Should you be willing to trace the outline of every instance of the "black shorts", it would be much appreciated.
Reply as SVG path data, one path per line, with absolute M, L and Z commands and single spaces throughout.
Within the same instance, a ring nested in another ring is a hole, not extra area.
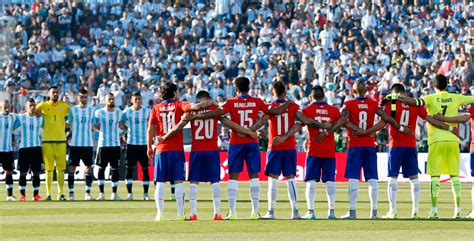
M 44 171 L 44 165 L 42 155 L 42 148 L 40 147 L 32 147 L 28 148 L 20 148 L 19 150 L 18 167 L 17 169 L 21 172 L 27 172 L 31 169 L 32 173 L 39 173 L 43 171 Z
M 82 147 L 70 146 L 69 155 L 69 165 L 74 166 L 79 166 L 81 159 L 85 166 L 91 166 L 93 163 L 93 147 Z
M 13 171 L 14 162 L 13 153 L 14 152 L 0 152 L 0 164 L 1 164 L 4 171 Z
M 111 168 L 118 168 L 121 155 L 121 151 L 120 147 L 99 147 L 98 150 L 96 161 L 96 165 L 102 168 L 106 168 L 109 163 L 110 163 Z
M 148 167 L 149 165 L 149 159 L 147 155 L 147 146 L 145 145 L 127 145 L 126 154 L 126 167 L 135 167 L 137 163 L 137 161 L 139 161 L 142 168 L 144 167 Z

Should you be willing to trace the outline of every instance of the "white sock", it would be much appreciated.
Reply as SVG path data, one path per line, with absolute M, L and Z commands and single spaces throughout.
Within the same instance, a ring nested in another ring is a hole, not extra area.
M 175 192 L 178 215 L 184 215 L 184 209 L 185 195 L 184 184 L 182 183 L 177 183 L 179 184 L 175 184 Z
M 358 192 L 359 192 L 358 188 L 359 184 L 358 185 L 359 180 L 355 179 L 349 179 L 349 205 L 350 205 L 349 209 L 352 210 L 356 210 L 357 201 L 358 197 Z
M 388 182 L 387 189 L 388 196 L 390 208 L 390 212 L 392 213 L 396 213 L 397 211 L 396 205 L 397 199 L 397 190 L 398 192 L 397 178 L 394 178 L 390 177 Z
M 328 202 L 328 206 L 329 210 L 333 210 L 335 209 L 336 191 L 336 187 L 335 182 L 329 181 L 327 182 L 326 183 L 326 191 Z
M 192 217 L 193 215 L 197 215 L 197 206 L 198 188 L 199 186 L 196 184 L 192 183 L 190 184 L 189 195 L 189 203 Z
M 419 211 L 419 206 L 420 190 L 420 186 L 418 178 L 416 179 L 410 179 L 411 192 L 412 202 L 412 213 L 418 213 Z
M 310 210 L 314 210 L 314 204 L 316 196 L 316 182 L 314 181 L 310 181 L 306 182 L 306 188 L 305 193 L 307 204 L 307 209 Z
M 155 188 L 154 197 L 157 210 L 157 215 L 162 216 L 163 214 L 165 188 L 165 183 L 159 182 L 157 182 Z
M 377 210 L 378 198 L 378 183 L 376 179 L 371 179 L 367 181 L 369 185 L 368 192 L 369 190 L 369 197 L 371 205 L 371 210 Z
M 235 180 L 229 180 L 228 185 L 227 191 L 228 193 L 228 199 L 230 211 L 230 214 L 236 214 L 236 210 L 235 209 L 238 191 L 238 182 Z
M 211 185 L 212 191 L 212 197 L 214 210 L 214 214 L 216 214 L 220 215 L 220 210 L 221 196 L 221 192 L 220 183 L 214 183 Z
M 278 191 L 278 179 L 273 179 L 275 178 L 268 177 L 268 210 L 273 210 L 275 209 Z
M 254 178 L 250 179 L 250 191 L 252 206 L 252 213 L 256 215 L 258 215 L 259 211 L 260 191 L 260 186 L 259 179 L 257 178 Z
M 297 210 L 298 210 L 297 203 L 297 189 L 295 181 L 295 179 L 293 178 L 285 180 L 287 183 L 288 197 L 290 201 L 291 209 L 292 207 L 293 212 Z

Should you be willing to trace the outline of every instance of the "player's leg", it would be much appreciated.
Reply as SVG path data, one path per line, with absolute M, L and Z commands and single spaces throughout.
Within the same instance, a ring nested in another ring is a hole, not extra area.
M 174 180 L 175 184 L 176 205 L 177 205 L 178 216 L 177 219 L 180 220 L 185 220 L 184 206 L 185 202 L 185 192 L 184 185 L 183 181 L 185 180 L 185 157 L 183 151 L 171 151 L 173 152 L 168 152 L 168 156 L 167 160 L 169 169 L 170 174 L 170 180 Z
M 19 182 L 19 187 L 20 195 L 18 200 L 21 201 L 25 201 L 26 199 L 26 188 L 27 182 L 26 177 L 30 167 L 30 164 L 28 160 L 28 155 L 27 148 L 22 148 L 19 150 L 18 165 L 17 169 L 20 173 Z
M 83 150 L 82 160 L 85 166 L 85 200 L 95 200 L 91 195 L 91 187 L 93 179 L 93 166 L 92 168 L 93 162 L 93 147 L 84 147 Z
M 432 206 L 429 218 L 438 218 L 437 210 L 437 206 L 440 189 L 440 183 L 441 167 L 443 160 L 442 160 L 444 156 L 443 152 L 447 151 L 444 146 L 438 142 L 430 144 L 428 150 L 427 170 L 427 174 L 432 176 L 431 177 L 430 189 L 431 203 Z
M 260 191 L 259 173 L 261 170 L 261 166 L 260 151 L 259 147 L 257 143 L 247 143 L 246 146 L 246 154 L 245 159 L 250 180 L 250 192 L 252 207 L 252 212 L 250 218 L 253 219 L 259 219 L 260 217 L 259 211 Z
M 43 170 L 43 166 L 42 153 L 41 147 L 32 147 L 31 150 L 29 160 L 30 167 L 33 174 L 32 178 L 33 192 L 33 200 L 36 201 L 40 201 L 42 200 L 40 196 L 39 197 L 40 178 L 40 174 Z
M 271 151 L 271 150 L 267 152 L 267 157 L 265 169 L 265 175 L 268 176 L 268 191 L 267 195 L 268 203 L 268 212 L 261 218 L 266 219 L 275 219 L 274 210 L 276 205 L 278 190 L 278 178 L 282 170 L 282 164 L 283 160 L 282 151 Z
M 156 216 L 155 221 L 159 221 L 163 219 L 164 200 L 165 190 L 165 183 L 168 179 L 168 162 L 166 162 L 166 156 L 167 158 L 166 152 L 156 152 L 154 159 L 154 174 L 155 190 L 154 195 L 157 212 Z
M 126 152 L 126 159 L 125 157 L 126 163 L 126 179 L 125 181 L 128 194 L 127 195 L 127 200 L 133 200 L 133 196 L 132 189 L 134 178 L 133 178 L 136 165 L 137 165 L 137 150 L 135 146 L 129 145 L 127 145 Z
M 42 146 L 42 152 L 45 170 L 46 188 L 46 196 L 45 200 L 48 201 L 52 200 L 51 198 L 52 184 L 54 175 L 53 170 L 54 172 L 54 148 L 52 147 L 52 143 L 43 143 Z
M 69 196 L 69 200 L 74 200 L 74 193 L 75 175 L 76 167 L 79 165 L 81 148 L 71 146 L 69 150 L 68 173 L 68 180 Z
M 397 147 L 393 147 L 395 148 L 390 148 L 389 152 L 388 163 L 388 173 L 387 192 L 389 204 L 389 212 L 382 217 L 388 219 L 392 219 L 397 217 L 397 206 L 396 208 L 397 201 L 398 185 L 397 181 L 399 173 L 400 168 L 402 164 L 404 157 L 404 152 L 405 148 Z
M 295 180 L 296 172 L 296 150 L 289 150 L 285 152 L 285 158 L 283 159 L 282 172 L 286 179 L 288 196 L 292 210 L 292 214 L 291 219 L 300 219 L 300 217 L 297 204 L 298 202 L 297 192 L 297 188 Z
M 55 150 L 55 158 L 57 175 L 58 195 L 58 200 L 63 201 L 67 200 L 66 199 L 63 191 L 64 185 L 64 181 L 66 166 L 66 151 L 67 147 L 66 143 L 54 143 L 53 146 Z
M 199 182 L 190 182 L 189 197 L 189 202 L 191 215 L 189 219 L 193 221 L 198 219 L 197 216 L 197 206 L 198 194 Z
M 370 218 L 375 219 L 377 218 L 378 200 L 378 181 L 377 160 L 377 156 L 375 148 L 367 147 L 364 151 L 365 158 L 363 162 L 364 177 L 367 181 L 368 185 L 368 190 L 371 207 Z
M 97 151 L 96 160 L 96 165 L 98 168 L 98 176 L 97 181 L 99 189 L 99 195 L 97 199 L 97 200 L 101 201 L 105 200 L 104 185 L 105 187 L 105 167 L 106 169 L 108 162 L 107 164 L 106 157 L 104 147 L 99 147 Z
M 117 192 L 118 188 L 119 180 L 119 165 L 120 161 L 121 151 L 120 147 L 110 147 L 108 156 L 110 157 L 109 161 L 111 168 L 112 190 L 112 194 L 111 199 L 117 201 L 121 200 Z
M 201 166 L 201 173 L 207 174 L 208 179 L 204 180 L 211 183 L 212 195 L 213 204 L 214 212 L 214 220 L 222 220 L 221 211 L 220 212 L 221 194 L 220 182 L 221 178 L 221 168 L 220 155 L 218 151 L 209 152 L 210 157 L 209 158 L 210 161 L 208 167 L 204 166 Z M 205 170 L 210 166 L 210 171 Z
M 312 220 L 316 219 L 314 210 L 314 206 L 316 195 L 316 182 L 320 180 L 320 176 L 321 164 L 316 157 L 307 156 L 306 161 L 306 169 L 305 178 L 306 186 L 305 193 L 307 208 L 307 214 L 303 216 L 303 219 L 308 219 Z
M 446 162 L 445 162 L 447 170 L 442 172 L 450 174 L 451 180 L 451 184 L 455 207 L 454 210 L 454 218 L 462 218 L 461 211 L 461 183 L 459 178 L 460 172 L 460 153 L 459 144 L 456 142 L 447 142 L 445 143 L 447 151 L 445 153 L 445 158 Z
M 189 204 L 191 213 L 190 220 L 197 220 L 197 206 L 198 188 L 199 182 L 201 179 L 200 166 L 207 166 L 202 164 L 206 163 L 208 156 L 204 152 L 191 152 L 190 155 L 189 173 L 188 180 L 190 182 L 189 191 Z
M 344 219 L 356 219 L 356 208 L 358 196 L 359 188 L 360 173 L 362 166 L 362 161 L 364 157 L 361 148 L 355 147 L 348 149 L 347 156 L 347 160 L 345 174 L 345 178 L 349 179 L 349 212 L 345 215 L 340 218 Z
M 410 186 L 412 202 L 412 213 L 411 218 L 418 218 L 419 206 L 420 190 L 420 186 L 418 178 L 418 174 L 420 171 L 418 165 L 418 154 L 416 148 L 407 148 L 405 152 L 402 165 L 403 175 L 405 178 L 408 177 L 410 181 Z
M 236 210 L 236 203 L 238 192 L 238 179 L 241 172 L 243 171 L 244 153 L 243 145 L 229 145 L 228 158 L 229 170 L 228 168 L 229 174 L 229 178 L 227 190 L 229 207 L 230 210 L 228 216 L 224 219 L 237 219 Z
M 143 145 L 138 147 L 139 158 L 138 158 L 142 171 L 143 177 L 142 175 L 143 191 L 143 199 L 145 200 L 149 200 L 148 193 L 150 180 L 149 169 L 149 159 L 147 155 L 147 149 L 146 145 Z
M 322 180 L 326 185 L 326 190 L 328 205 L 328 219 L 336 219 L 335 212 L 336 189 L 335 180 L 336 162 L 335 158 L 323 158 L 322 161 L 321 169 L 322 173 Z

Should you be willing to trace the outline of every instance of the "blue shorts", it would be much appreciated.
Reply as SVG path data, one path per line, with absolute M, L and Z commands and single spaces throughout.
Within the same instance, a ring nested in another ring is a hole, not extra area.
M 471 177 L 474 177 L 474 152 L 471 152 L 470 155 L 470 161 L 471 167 L 470 165 L 471 169 Z
M 197 151 L 190 153 L 190 163 L 188 181 L 195 182 L 209 182 L 214 183 L 220 181 L 220 156 L 218 151 Z
M 257 143 L 247 143 L 245 144 L 229 145 L 228 158 L 229 166 L 228 173 L 241 173 L 243 170 L 244 159 L 246 164 L 248 173 L 250 174 L 255 173 L 259 173 L 261 170 L 261 166 L 260 151 L 259 147 Z
M 351 147 L 348 151 L 347 158 L 345 174 L 345 178 L 352 179 L 360 179 L 361 169 L 363 169 L 364 173 L 365 180 L 375 179 L 378 180 L 377 161 L 377 156 L 375 147 Z
M 164 152 L 158 152 L 155 154 L 154 165 L 154 182 L 180 181 L 185 181 L 185 157 L 183 151 L 166 151 Z
M 306 161 L 306 165 L 305 182 L 309 181 L 314 180 L 318 182 L 322 180 L 324 183 L 328 181 L 334 182 L 335 180 L 336 162 L 335 158 L 324 158 L 311 156 L 307 156 Z
M 283 174 L 286 178 L 287 176 L 296 175 L 296 150 L 269 150 L 267 153 L 267 158 L 265 170 L 265 175 L 269 176 L 269 174 L 273 174 L 278 175 Z
M 420 172 L 418 166 L 417 152 L 416 148 L 406 147 L 394 147 L 389 150 L 388 167 L 388 177 L 398 177 L 401 168 L 402 168 L 403 178 L 407 178 L 411 176 L 415 176 Z

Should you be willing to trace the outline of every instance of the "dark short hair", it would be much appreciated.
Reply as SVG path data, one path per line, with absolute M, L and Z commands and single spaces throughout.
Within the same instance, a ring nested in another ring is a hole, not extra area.
M 311 90 L 311 97 L 317 100 L 320 100 L 325 98 L 325 96 L 324 92 L 323 87 L 319 85 L 315 85 Z
M 391 90 L 392 92 L 400 94 L 401 93 L 405 93 L 406 91 L 405 87 L 401 84 L 400 83 L 396 83 L 392 85 Z
M 132 93 L 131 96 L 134 97 L 141 97 L 141 95 L 140 91 L 136 91 Z
M 198 92 L 196 96 L 197 99 L 203 99 L 201 98 L 207 99 L 211 99 L 211 97 L 209 93 L 206 91 L 202 90 Z
M 446 89 L 448 84 L 448 80 L 447 80 L 446 76 L 445 76 L 441 74 L 437 74 L 435 77 L 434 81 L 434 85 L 437 89 L 441 90 L 445 90 Z
M 273 84 L 273 90 L 274 90 L 276 95 L 278 96 L 282 96 L 285 92 L 286 88 L 283 82 L 281 81 L 275 81 Z
M 163 100 L 167 100 L 171 99 L 175 97 L 175 92 L 177 91 L 177 87 L 174 83 L 170 82 L 165 82 L 161 87 L 161 97 Z
M 27 102 L 34 103 L 36 102 L 34 98 L 29 98 L 27 101 Z
M 234 79 L 234 83 L 237 89 L 241 92 L 247 92 L 249 91 L 250 81 L 247 77 L 243 76 L 239 76 Z
M 48 91 L 52 89 L 58 89 L 58 86 L 54 85 L 52 86 L 50 86 L 48 90 Z
M 84 88 L 82 88 L 79 90 L 79 94 L 86 95 L 88 95 L 88 91 Z

